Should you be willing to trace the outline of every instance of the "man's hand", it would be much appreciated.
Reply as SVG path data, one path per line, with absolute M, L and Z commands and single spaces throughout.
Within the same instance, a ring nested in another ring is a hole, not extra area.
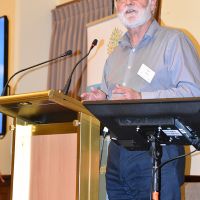
M 106 98 L 106 94 L 102 91 L 93 87 L 91 87 L 91 92 L 86 92 L 81 94 L 82 101 L 83 100 L 89 100 L 93 101 L 98 100 L 105 100 Z
M 140 93 L 136 91 L 131 88 L 128 88 L 120 85 L 116 85 L 115 89 L 113 89 L 112 94 L 112 100 L 120 100 L 135 99 L 141 99 L 141 93 Z

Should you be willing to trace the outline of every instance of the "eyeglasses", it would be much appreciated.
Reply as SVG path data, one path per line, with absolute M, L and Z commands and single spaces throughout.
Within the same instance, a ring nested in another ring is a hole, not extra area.
M 128 1 L 126 0 L 114 0 L 118 3 L 122 3 L 120 4 L 125 3 Z M 130 0 L 131 2 L 135 0 Z
M 117 3 L 121 3 L 121 4 L 126 2 L 128 0 L 116 0 Z

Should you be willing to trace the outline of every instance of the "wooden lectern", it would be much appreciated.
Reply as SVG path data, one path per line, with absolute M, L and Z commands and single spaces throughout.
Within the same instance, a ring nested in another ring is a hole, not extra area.
M 12 171 L 12 200 L 89 200 L 98 200 L 99 170 L 99 136 L 100 126 L 99 122 L 80 102 L 57 91 L 50 90 L 48 91 L 8 96 L 0 98 L 0 112 L 15 118 L 13 148 Z

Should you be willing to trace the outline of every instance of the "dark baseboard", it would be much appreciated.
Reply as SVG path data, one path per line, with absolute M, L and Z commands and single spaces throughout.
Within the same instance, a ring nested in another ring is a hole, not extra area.
M 4 185 L 10 185 L 11 181 L 11 175 L 4 175 L 2 176 L 5 182 L 3 184 L 0 180 L 0 184 L 1 186 Z
M 11 180 L 11 175 L 3 175 L 4 182 L 1 182 L 0 180 L 0 200 L 10 200 L 10 196 Z
M 196 176 L 192 175 L 192 176 L 187 175 L 186 177 L 185 175 L 185 182 L 200 182 L 200 176 Z

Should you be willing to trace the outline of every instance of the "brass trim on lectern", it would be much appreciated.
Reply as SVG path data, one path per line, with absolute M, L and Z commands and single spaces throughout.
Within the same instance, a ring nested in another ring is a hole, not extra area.
M 99 177 L 99 152 L 100 144 L 99 140 L 100 136 L 99 137 L 100 129 L 100 122 L 95 118 L 91 116 L 87 115 L 83 113 L 79 113 L 79 117 L 78 120 L 80 121 L 81 125 L 79 126 L 78 133 L 78 147 L 77 168 L 77 181 L 79 185 L 77 188 L 77 200 L 86 200 L 84 199 L 91 200 L 96 200 L 98 199 Z
M 89 115 L 93 116 L 93 114 L 92 114 L 85 108 L 81 102 L 71 97 L 65 95 L 58 91 L 51 91 L 50 95 L 50 99 L 54 99 L 54 102 L 56 102 L 64 106 L 68 106 L 66 107 L 74 111 L 78 112 L 82 112 Z
M 32 135 L 50 135 L 54 134 L 52 135 L 58 134 L 75 133 L 77 132 L 77 128 L 74 126 L 72 122 L 67 122 L 65 123 L 61 123 L 49 124 L 33 125 L 32 126 Z
M 41 99 L 43 100 L 48 99 L 51 94 L 54 90 L 49 90 L 45 91 L 29 93 L 17 94 L 9 96 L 2 96 L 0 99 L 0 105 L 13 103 L 18 102 L 26 102 L 27 100 L 31 101 L 35 100 L 39 100 Z

